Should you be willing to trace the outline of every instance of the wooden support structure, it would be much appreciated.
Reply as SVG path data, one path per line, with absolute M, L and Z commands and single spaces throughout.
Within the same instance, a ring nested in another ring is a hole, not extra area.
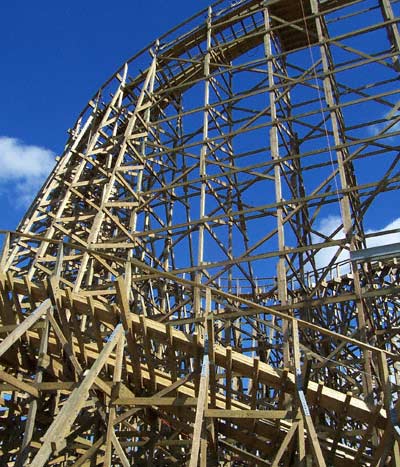
M 123 330 L 122 325 L 118 325 L 114 331 L 93 365 L 87 373 L 82 381 L 79 385 L 73 392 L 44 436 L 43 443 L 30 465 L 33 467 L 42 467 L 47 463 L 52 451 L 59 452 L 65 447 L 66 437 L 70 430 L 78 414 L 84 405 L 90 390 L 97 376 L 107 361 L 112 351 L 121 337 Z
M 64 153 L 16 230 L 5 232 L 0 258 L 0 459 L 7 466 L 183 465 L 198 466 L 268 465 L 273 466 L 400 466 L 400 339 L 399 316 L 400 274 L 398 249 L 386 243 L 398 243 L 397 202 L 399 187 L 399 8 L 395 0 L 219 0 L 161 37 L 122 65 L 85 106 L 70 134 Z M 368 256 L 370 245 L 382 246 Z

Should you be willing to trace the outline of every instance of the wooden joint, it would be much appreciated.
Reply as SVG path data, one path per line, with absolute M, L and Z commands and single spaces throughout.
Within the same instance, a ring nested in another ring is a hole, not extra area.
M 50 356 L 47 354 L 42 353 L 42 354 L 39 355 L 38 360 L 38 367 L 42 369 L 46 369 L 49 368 L 51 359 L 50 360 Z

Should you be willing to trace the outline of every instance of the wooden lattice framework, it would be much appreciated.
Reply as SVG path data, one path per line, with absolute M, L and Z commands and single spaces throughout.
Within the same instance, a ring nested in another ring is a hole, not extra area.
M 77 120 L 61 157 L 16 231 L 6 233 L 0 264 L 0 442 L 1 466 L 223 465 L 310 466 L 400 466 L 399 391 L 399 245 L 369 249 L 371 238 L 385 239 L 396 231 L 375 233 L 363 227 L 382 211 L 392 215 L 399 185 L 399 61 L 398 2 L 394 0 L 222 0 L 184 23 L 132 58 L 99 90 Z

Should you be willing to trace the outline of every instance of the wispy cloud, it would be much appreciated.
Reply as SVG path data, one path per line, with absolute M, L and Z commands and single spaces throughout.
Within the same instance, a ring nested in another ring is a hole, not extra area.
M 382 121 L 373 125 L 367 127 L 370 136 L 375 136 L 379 134 L 388 128 L 382 135 L 383 136 L 384 134 L 387 136 L 380 137 L 380 141 L 386 141 L 388 144 L 399 140 L 399 135 L 392 134 L 400 131 L 400 123 L 399 118 L 400 114 L 399 111 L 400 101 L 393 107 L 392 111 L 384 115 L 382 115 L 382 119 L 386 119 L 386 121 Z M 392 122 L 393 118 L 397 120 L 394 124 Z
M 7 189 L 9 196 L 16 200 L 17 204 L 25 206 L 29 204 L 54 165 L 55 161 L 53 152 L 48 149 L 42 147 L 31 145 L 27 145 L 15 138 L 0 136 L 0 188 L 3 190 Z
M 390 144 L 390 143 L 397 142 L 399 139 L 399 135 L 393 134 L 400 131 L 400 122 L 398 122 L 392 126 L 385 134 L 385 136 L 382 135 L 379 139 L 380 142 L 385 142 L 385 141 Z M 371 136 L 375 136 L 382 132 L 387 126 L 388 125 L 383 123 L 381 124 L 376 124 L 369 127 L 369 132 Z

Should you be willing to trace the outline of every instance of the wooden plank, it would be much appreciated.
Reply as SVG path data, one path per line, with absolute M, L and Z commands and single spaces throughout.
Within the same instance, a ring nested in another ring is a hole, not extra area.
M 94 386 L 101 391 L 110 398 L 111 398 L 112 394 L 112 391 L 111 384 L 108 383 L 104 381 L 99 377 L 97 377 L 94 382 Z
M 40 319 L 49 309 L 51 307 L 51 303 L 50 299 L 47 299 L 32 313 L 9 334 L 0 344 L 0 356 L 2 356 L 18 339 Z
M 85 403 L 88 396 L 89 391 L 102 368 L 108 359 L 123 332 L 123 328 L 121 324 L 117 326 L 95 362 L 85 376 L 81 383 L 73 392 L 69 398 L 65 403 L 57 416 L 47 431 L 43 438 L 43 443 L 30 465 L 32 467 L 43 467 L 47 462 L 54 448 L 61 446 L 65 440 L 65 436 L 67 435 L 72 424 Z
M 254 357 L 254 369 L 252 378 L 251 395 L 251 406 L 253 410 L 256 408 L 257 400 L 257 394 L 259 382 L 259 366 L 260 360 L 258 356 Z
M 21 392 L 25 392 L 36 398 L 40 397 L 39 396 L 39 392 L 35 386 L 33 384 L 27 383 L 18 379 L 10 374 L 6 373 L 4 370 L 0 370 L 0 380 L 1 380 L 9 384 L 17 390 Z
M 388 420 L 391 424 L 391 428 L 389 429 L 393 434 L 392 438 L 393 442 L 391 451 L 393 458 L 393 462 L 396 467 L 400 465 L 399 432 L 397 417 L 395 413 L 392 397 L 392 391 L 386 355 L 382 352 L 378 355 L 378 364 L 380 379 L 383 395 L 384 402 L 384 406 L 388 415 Z
M 212 295 L 211 290 L 207 288 L 206 293 L 206 318 L 211 315 L 211 319 L 206 319 L 205 325 L 207 330 L 208 344 L 209 365 L 210 383 L 210 403 L 211 407 L 215 407 L 215 402 L 217 390 L 216 383 L 215 351 L 215 343 L 214 322 L 211 311 Z
M 271 420 L 282 419 L 286 419 L 291 420 L 298 417 L 292 411 L 284 410 L 239 410 L 209 409 L 205 409 L 205 417 L 208 418 L 235 419 L 260 419 L 258 420 L 267 419 Z
M 328 457 L 328 462 L 332 461 L 339 443 L 341 437 L 343 437 L 343 428 L 347 420 L 347 413 L 348 409 L 352 396 L 352 392 L 347 392 L 346 397 L 342 411 L 337 415 L 339 419 L 331 448 Z
M 171 392 L 175 391 L 181 386 L 183 386 L 190 380 L 191 376 L 188 376 L 184 378 L 166 385 L 162 390 L 156 393 L 153 397 L 163 397 Z M 130 410 L 129 410 L 119 416 L 114 420 L 114 424 L 120 423 L 124 421 L 125 419 L 130 417 L 139 412 L 142 408 L 135 408 Z
M 229 345 L 226 348 L 226 401 L 226 409 L 230 409 L 231 408 L 232 386 L 232 349 Z
M 167 357 L 169 362 L 169 366 L 171 373 L 172 378 L 175 382 L 178 378 L 177 369 L 177 363 L 175 353 L 173 338 L 172 328 L 168 326 L 167 331 Z
M 295 422 L 288 431 L 279 447 L 279 448 L 274 458 L 272 463 L 272 467 L 279 467 L 279 464 L 281 460 L 284 455 L 286 450 L 290 443 L 298 427 L 298 422 Z
M 197 406 L 197 398 L 168 397 L 134 397 L 132 398 L 118 398 L 113 401 L 113 405 L 125 405 L 135 407 L 147 407 L 151 406 L 166 407 L 190 407 Z
M 306 458 L 305 438 L 304 421 L 302 417 L 298 422 L 297 436 L 298 442 L 298 457 L 299 467 L 304 467 Z
M 12 325 L 8 325 L 2 326 L 0 328 L 0 335 L 3 334 L 8 334 L 15 330 L 19 325 L 20 324 L 16 324 Z M 32 327 L 33 329 L 33 326 Z
M 304 423 L 306 427 L 308 440 L 309 440 L 316 464 L 319 467 L 326 467 L 326 463 L 321 448 L 315 428 L 311 417 L 309 413 L 303 412 Z
M 52 314 L 53 313 L 49 313 L 49 320 L 52 327 L 61 345 L 62 350 L 65 352 L 72 364 L 75 370 L 77 377 L 81 376 L 83 372 L 82 367 L 77 358 L 73 350 L 73 346 L 70 341 L 67 340 L 62 331 L 60 327 Z
M 51 392 L 64 391 L 69 392 L 73 390 L 77 385 L 78 383 L 74 381 L 70 381 L 72 382 L 43 382 L 36 384 L 36 386 L 40 392 Z
M 38 399 L 33 399 L 30 404 L 24 432 L 23 440 L 21 445 L 21 449 L 16 461 L 16 466 L 19 467 L 24 465 L 27 459 L 28 453 L 28 447 L 32 439 L 33 435 L 38 407 Z M 47 318 L 42 333 L 39 349 L 39 355 L 35 378 L 35 383 L 36 387 L 42 382 L 43 376 L 43 369 L 41 366 L 42 357 L 47 354 L 48 347 L 49 321 Z
M 240 460 L 247 460 L 251 462 L 255 465 L 262 465 L 269 466 L 272 464 L 268 461 L 263 459 L 259 456 L 257 456 L 246 451 L 245 450 L 233 445 L 225 440 L 222 439 L 218 441 L 218 444 L 227 449 L 233 452 L 239 456 Z
M 143 384 L 142 379 L 140 361 L 140 351 L 133 333 L 133 328 L 132 324 L 134 315 L 130 311 L 128 299 L 128 294 L 126 284 L 122 277 L 118 277 L 116 284 L 117 297 L 120 310 L 121 318 L 126 334 L 126 338 L 129 352 L 133 361 L 138 363 L 135 367 L 133 373 L 133 380 L 137 390 L 141 389 Z
M 87 464 L 84 464 L 93 457 L 101 447 L 104 443 L 107 435 L 103 435 L 95 442 L 93 444 L 75 463 L 75 467 L 81 467 Z
M 113 430 L 111 433 L 111 439 L 116 451 L 118 456 L 121 461 L 123 466 L 126 467 L 131 467 L 131 464 L 126 456 L 126 455 L 114 432 Z
M 303 388 L 302 373 L 300 365 L 300 356 L 299 333 L 298 324 L 296 320 L 292 320 L 292 336 L 294 360 L 295 372 L 295 380 L 297 392 L 298 403 L 303 417 L 304 423 L 307 429 L 307 434 L 317 467 L 326 467 L 325 461 L 310 412 Z M 344 400 L 350 404 L 351 397 Z
M 147 331 L 147 321 L 143 315 L 140 315 L 140 322 L 142 335 L 143 339 L 143 343 L 145 354 L 146 359 L 148 367 L 150 373 L 151 383 L 154 388 L 151 389 L 156 390 L 155 374 L 155 370 L 153 360 L 154 358 L 151 347 L 151 338 Z
M 370 439 L 375 428 L 375 422 L 382 407 L 382 404 L 378 404 L 371 413 L 369 421 L 367 427 L 363 432 L 362 438 L 361 438 L 358 449 L 354 457 L 354 463 L 357 464 L 360 460 L 364 454 L 369 439 Z
M 100 323 L 96 316 L 95 309 L 94 301 L 92 297 L 88 295 L 87 299 L 88 309 L 88 315 L 92 320 L 92 327 L 95 337 L 97 345 L 98 351 L 101 352 L 103 346 L 103 342 L 100 330 Z
M 393 451 L 395 440 L 393 430 L 393 426 L 389 420 L 386 428 L 382 434 L 378 445 L 375 450 L 374 455 L 370 464 L 373 467 L 381 467 L 387 465 L 386 462 L 390 452 Z M 395 464 L 392 464 L 396 467 L 399 467 Z
M 204 416 L 205 406 L 207 402 L 207 396 L 209 373 L 209 364 L 208 355 L 204 355 L 203 360 L 202 369 L 199 388 L 198 400 L 196 409 L 196 413 L 193 436 L 193 440 L 191 452 L 190 457 L 189 467 L 197 467 L 199 459 L 199 454 L 201 439 L 201 434 L 203 427 Z

